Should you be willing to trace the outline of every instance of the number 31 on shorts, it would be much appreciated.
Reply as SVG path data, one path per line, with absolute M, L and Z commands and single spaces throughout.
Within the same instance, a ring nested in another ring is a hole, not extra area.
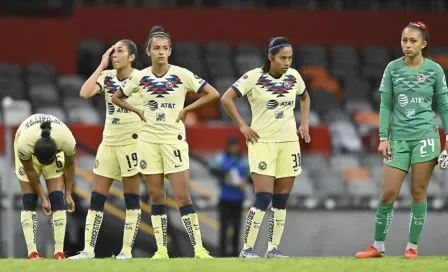
M 433 153 L 435 152 L 435 143 L 434 139 L 426 139 L 420 141 L 420 155 L 421 157 L 425 157 L 429 155 L 428 152 L 429 151 Z

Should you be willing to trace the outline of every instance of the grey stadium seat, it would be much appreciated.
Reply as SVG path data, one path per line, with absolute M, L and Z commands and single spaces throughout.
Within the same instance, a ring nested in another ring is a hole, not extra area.
M 175 57 L 186 56 L 199 57 L 201 54 L 201 49 L 196 43 L 190 42 L 180 42 L 173 45 L 173 53 Z
M 310 94 L 311 98 L 311 108 L 313 109 L 320 114 L 323 114 L 332 110 L 333 109 L 337 109 L 341 108 L 341 106 L 339 98 L 333 93 L 328 91 L 324 91 L 318 90 L 319 91 L 314 91 Z
M 239 76 L 240 75 L 241 76 L 245 73 L 257 67 L 261 67 L 263 64 L 263 60 L 260 56 L 252 55 L 237 55 L 235 59 L 236 64 Z
M 219 77 L 221 78 L 217 78 L 216 77 L 214 86 L 218 91 L 222 96 L 235 82 L 235 78 L 231 77 Z
M 328 66 L 327 59 L 326 51 L 324 47 L 320 45 L 307 44 L 305 45 L 301 45 L 298 50 L 298 56 L 299 66 L 312 66 L 316 65 L 321 66 Z
M 314 184 L 312 180 L 310 175 L 306 169 L 303 169 L 301 174 L 298 176 L 296 176 L 294 186 L 290 194 L 293 196 L 299 196 L 310 197 L 314 195 L 315 193 Z
M 20 79 L 16 79 L 12 78 L 11 79 L 7 78 L 0 78 L 0 98 L 8 96 L 12 98 L 13 99 L 24 99 L 25 95 L 22 81 Z
M 59 88 L 61 89 L 64 96 L 69 97 L 79 97 L 79 93 L 81 89 L 81 88 L 85 81 L 81 76 L 77 75 L 63 75 L 59 76 L 58 81 L 57 83 Z
M 0 79 L 4 79 L 2 78 L 9 79 L 15 79 L 19 80 L 21 78 L 22 74 L 22 68 L 17 64 L 10 63 L 6 63 L 2 62 L 1 64 L 0 62 Z
M 235 51 L 237 55 L 248 55 L 262 57 L 263 53 L 263 49 L 256 45 L 252 44 L 242 43 L 244 44 L 239 44 L 235 46 Z
M 204 49 L 206 57 L 208 56 L 212 56 L 220 58 L 228 58 L 228 60 L 231 56 L 231 49 L 229 45 L 224 43 L 216 42 L 212 42 L 205 45 Z
M 352 168 L 359 167 L 360 165 L 359 161 L 359 157 L 355 155 L 348 154 L 346 155 L 333 155 L 330 159 L 330 167 L 335 171 L 339 173 L 340 172 L 345 168 Z
M 29 65 L 27 69 L 27 81 L 29 85 L 38 84 L 42 84 L 52 82 L 56 79 L 56 70 L 50 65 L 42 63 L 36 63 Z
M 335 151 L 342 152 L 346 151 L 347 152 L 359 152 L 363 150 L 362 142 L 355 127 L 351 122 L 343 121 L 337 121 L 330 124 L 329 126 L 332 143 L 332 146 Z
M 31 99 L 33 105 L 38 107 L 43 106 L 53 106 L 59 104 L 59 96 L 58 91 L 55 85 L 51 84 L 38 84 L 34 85 L 29 86 L 29 95 Z

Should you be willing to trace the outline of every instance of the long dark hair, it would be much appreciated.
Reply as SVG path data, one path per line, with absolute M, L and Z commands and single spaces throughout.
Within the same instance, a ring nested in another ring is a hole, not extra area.
M 34 149 L 34 154 L 35 156 L 41 164 L 48 165 L 54 162 L 57 152 L 57 147 L 55 141 L 51 137 L 51 121 L 47 120 L 47 121 L 42 122 L 40 126 L 41 130 L 41 137 L 36 141 Z
M 270 53 L 275 56 L 282 48 L 287 46 L 291 46 L 289 40 L 284 37 L 275 37 L 270 39 L 269 40 L 266 49 L 266 54 L 263 67 L 262 66 L 263 73 L 268 73 L 270 68 L 271 62 L 268 57 L 269 53 Z
M 422 39 L 427 42 L 427 45 L 422 50 L 422 55 L 426 58 L 430 59 L 430 43 L 428 30 L 426 26 L 423 22 L 418 21 L 416 22 L 410 22 L 406 28 L 410 28 L 419 30 L 422 36 Z

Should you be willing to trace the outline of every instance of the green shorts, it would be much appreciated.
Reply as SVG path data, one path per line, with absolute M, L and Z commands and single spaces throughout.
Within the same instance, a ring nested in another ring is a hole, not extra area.
M 390 141 L 391 151 L 394 157 L 392 160 L 384 159 L 384 163 L 389 166 L 403 170 L 408 171 L 411 165 L 417 163 L 427 162 L 438 158 L 440 154 L 441 150 L 441 146 L 440 139 L 436 138 L 429 138 L 431 139 L 408 141 Z

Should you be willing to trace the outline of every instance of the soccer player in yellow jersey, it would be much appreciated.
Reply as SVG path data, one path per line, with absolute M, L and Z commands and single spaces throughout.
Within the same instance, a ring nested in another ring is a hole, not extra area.
M 145 175 L 151 200 L 152 222 L 158 249 L 153 258 L 157 259 L 168 258 L 166 237 L 167 233 L 167 222 L 164 180 L 165 176 L 170 180 L 183 222 L 195 251 L 195 258 L 211 258 L 203 246 L 200 231 L 198 217 L 190 197 L 189 188 L 189 152 L 186 140 L 184 121 L 188 112 L 204 105 L 219 97 L 218 92 L 210 85 L 188 70 L 168 63 L 168 58 L 171 53 L 171 45 L 170 36 L 160 27 L 153 27 L 148 38 L 146 51 L 152 62 L 152 66 L 139 72 L 123 85 L 119 92 L 115 93 L 112 99 L 113 103 L 136 113 L 146 122 L 143 126 L 139 143 L 139 155 L 141 172 Z M 126 102 L 125 98 L 129 97 L 137 92 L 143 98 L 144 110 L 140 110 Z M 184 108 L 185 97 L 188 91 L 205 94 L 194 103 Z
M 137 141 L 143 122 L 134 113 L 116 106 L 111 101 L 112 95 L 118 90 L 122 83 L 138 72 L 133 66 L 137 57 L 137 48 L 133 41 L 127 40 L 121 40 L 106 51 L 99 66 L 96 70 L 84 84 L 80 92 L 80 96 L 87 99 L 96 94 L 104 93 L 106 104 L 106 119 L 102 141 L 97 152 L 95 163 L 93 171 L 95 175 L 91 196 L 90 206 L 86 220 L 85 233 L 85 248 L 77 255 L 70 257 L 70 259 L 90 259 L 95 257 L 94 249 L 103 217 L 105 202 L 111 186 L 114 180 L 122 180 L 126 207 L 126 216 L 123 237 L 123 244 L 121 252 L 117 255 L 116 259 L 127 259 L 132 258 L 132 249 L 139 227 L 141 215 L 139 194 L 141 181 L 138 164 Z M 126 100 L 137 108 L 142 109 L 142 99 L 136 94 Z M 110 60 L 114 69 L 106 70 Z
M 241 258 L 258 258 L 254 250 L 256 239 L 266 210 L 272 200 L 272 207 L 269 219 L 269 226 L 268 249 L 265 256 L 269 258 L 276 258 L 285 257 L 278 249 L 285 224 L 287 200 L 293 186 L 295 177 L 301 173 L 301 158 L 298 134 L 308 143 L 310 139 L 308 123 L 310 107 L 310 99 L 301 76 L 291 65 L 293 53 L 292 46 L 285 37 L 277 37 L 269 40 L 267 48 L 267 57 L 263 67 L 254 69 L 243 75 L 223 96 L 221 100 L 226 110 L 239 127 L 247 140 L 250 171 L 254 183 L 256 194 L 255 204 L 250 209 L 247 216 L 244 241 L 244 247 L 240 254 Z M 252 123 L 249 128 L 238 112 L 234 100 L 247 94 L 252 110 Z M 298 131 L 293 113 L 297 96 L 300 97 L 302 120 Z
M 66 259 L 63 248 L 67 221 L 66 210 L 73 212 L 75 207 L 71 194 L 75 169 L 75 163 L 76 141 L 68 127 L 56 117 L 44 114 L 36 114 L 27 118 L 19 127 L 16 133 L 14 142 L 15 164 L 15 171 L 20 183 L 22 194 L 23 208 L 21 214 L 21 221 L 27 247 L 29 259 L 37 259 L 41 258 L 37 250 L 36 242 L 37 222 L 36 210 L 38 197 L 40 197 L 45 215 L 51 215 L 51 220 L 55 242 L 54 259 Z M 39 181 L 41 174 L 45 180 L 48 193 L 49 202 Z M 63 192 L 65 188 L 65 202 Z

